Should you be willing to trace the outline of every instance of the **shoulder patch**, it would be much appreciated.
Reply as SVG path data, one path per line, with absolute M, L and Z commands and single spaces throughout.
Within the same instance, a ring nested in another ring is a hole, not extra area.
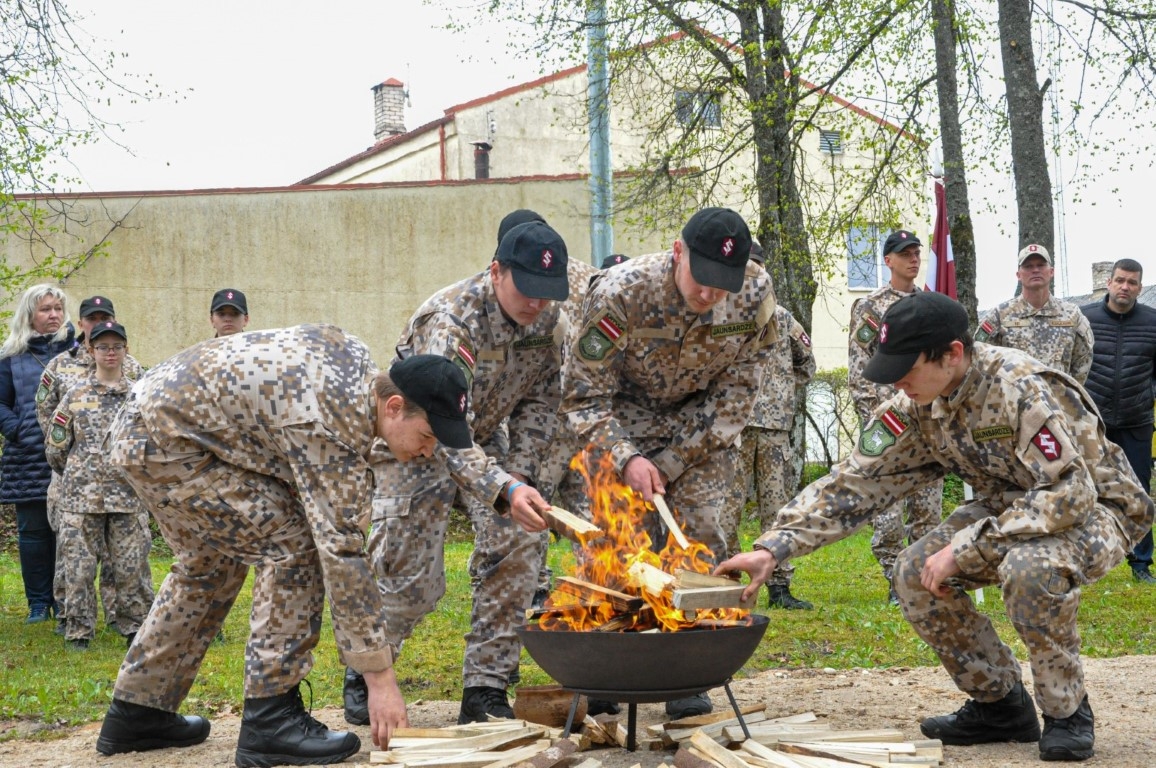
M 463 373 L 466 379 L 468 388 L 472 386 L 473 375 L 476 365 L 476 356 L 474 351 L 470 345 L 465 342 L 459 342 L 455 351 L 452 361 Z
M 859 443 L 860 452 L 868 456 L 879 456 L 896 443 L 897 439 L 910 426 L 907 417 L 893 408 L 889 408 L 863 430 Z
M 41 403 L 45 401 L 57 377 L 52 371 L 45 369 L 41 377 L 35 396 L 36 403 Z
M 860 325 L 855 334 L 855 338 L 858 343 L 863 346 L 869 345 L 876 337 L 879 331 L 879 321 L 872 313 L 868 312 L 863 315 L 863 321 Z
M 1056 461 L 1062 456 L 1062 447 L 1046 426 L 1040 429 L 1031 441 L 1040 451 L 1046 460 L 1051 461 Z
M 57 409 L 53 416 L 48 441 L 51 446 L 55 448 L 62 448 L 66 445 L 68 437 L 68 429 L 74 417 Z
M 985 320 L 977 329 L 974 339 L 980 342 L 987 342 L 995 331 L 990 322 Z
M 578 342 L 579 354 L 585 359 L 595 361 L 603 360 L 624 334 L 622 324 L 610 315 L 606 314 L 595 323 L 587 327 Z

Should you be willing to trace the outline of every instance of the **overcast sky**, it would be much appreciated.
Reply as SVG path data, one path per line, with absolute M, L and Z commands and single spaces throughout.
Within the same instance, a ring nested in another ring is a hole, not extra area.
M 133 154 L 111 144 L 77 151 L 74 158 L 86 191 L 151 190 L 278 186 L 294 183 L 373 144 L 372 86 L 392 77 L 405 82 L 412 100 L 405 119 L 410 129 L 442 115 L 445 108 L 542 75 L 536 63 L 513 59 L 500 45 L 483 41 L 501 38 L 504 31 L 482 17 L 456 19 L 473 30 L 469 35 L 444 31 L 442 12 L 416 0 L 330 0 L 323 2 L 244 0 L 200 0 L 194 3 L 171 3 L 154 0 L 70 0 L 69 5 L 87 18 L 83 25 L 111 50 L 128 54 L 119 66 L 123 71 L 145 74 L 174 97 L 137 106 L 116 105 L 111 118 L 126 128 L 118 138 Z M 1144 168 L 1108 179 L 1079 204 L 1067 202 L 1065 220 L 1070 294 L 1090 291 L 1090 263 L 1133 255 L 1143 263 L 1148 249 L 1141 250 L 1139 222 L 1150 216 L 1147 196 L 1152 170 Z M 969 178 L 979 253 L 977 287 L 981 308 L 1011 296 L 1015 283 L 1016 232 L 1010 167 L 1005 178 Z M 989 196 L 1013 207 L 997 217 L 982 212 L 980 203 Z

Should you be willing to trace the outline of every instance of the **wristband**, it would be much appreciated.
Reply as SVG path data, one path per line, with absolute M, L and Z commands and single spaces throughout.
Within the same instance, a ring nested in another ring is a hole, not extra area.
M 525 485 L 526 484 L 515 480 L 509 486 L 507 490 L 507 501 L 512 505 L 512 498 L 514 490 L 517 488 Z

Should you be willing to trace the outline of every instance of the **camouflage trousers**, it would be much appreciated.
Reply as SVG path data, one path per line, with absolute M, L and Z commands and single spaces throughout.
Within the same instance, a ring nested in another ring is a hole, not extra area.
M 1001 561 L 991 563 L 982 572 L 956 575 L 955 588 L 945 599 L 934 596 L 920 584 L 920 572 L 929 556 L 948 546 L 954 533 L 993 515 L 992 510 L 977 504 L 959 507 L 931 533 L 902 552 L 895 565 L 894 584 L 904 614 L 920 637 L 932 647 L 959 689 L 980 702 L 993 702 L 1003 697 L 1021 677 L 1021 668 L 1011 648 L 999 638 L 989 618 L 978 610 L 966 590 L 999 584 L 1009 619 L 1028 650 L 1037 702 L 1044 713 L 1056 719 L 1072 715 L 1085 693 L 1077 620 L 1081 586 L 1097 581 L 1124 558 L 1130 546 L 1113 513 L 1098 504 L 1083 525 L 1060 533 L 1014 541 Z
M 879 514 L 873 520 L 874 529 L 871 544 L 871 551 L 881 566 L 886 579 L 891 582 L 893 569 L 897 556 L 904 546 L 904 539 L 912 545 L 939 525 L 942 517 L 942 504 L 943 482 L 939 480 Z
M 112 457 L 156 521 L 174 556 L 174 563 L 120 668 L 114 692 L 117 699 L 175 712 L 190 690 L 209 645 L 220 630 L 243 585 L 250 565 L 254 567 L 250 633 L 245 652 L 244 698 L 267 698 L 287 692 L 304 678 L 313 666 L 312 650 L 320 638 L 324 589 L 319 559 L 305 511 L 286 485 L 274 478 L 232 466 L 203 451 L 167 452 L 153 442 L 137 418 L 122 413 L 113 429 L 116 442 Z
M 65 566 L 66 562 L 60 548 L 61 511 L 59 507 L 61 475 L 53 471 L 47 493 L 47 514 L 50 527 L 58 534 L 57 541 L 56 566 L 53 585 L 55 612 L 58 619 L 66 619 L 67 613 L 65 586 L 66 579 Z M 117 601 L 116 586 L 112 568 L 103 567 L 99 568 L 99 597 L 104 609 L 106 625 L 117 626 L 118 619 L 116 611 Z M 107 562 L 108 550 L 104 542 L 94 542 L 96 548 L 94 552 L 97 562 L 102 564 Z M 152 590 L 151 573 L 148 573 L 148 589 Z
M 98 552 L 105 551 L 107 555 L 100 566 L 101 570 L 110 572 L 113 581 L 123 586 L 116 593 L 115 608 L 106 605 L 106 620 L 122 635 L 130 635 L 138 630 L 148 613 L 154 597 L 148 559 L 151 543 L 147 514 L 88 514 L 66 511 L 62 516 L 60 533 L 58 537 L 58 562 L 63 561 L 64 588 L 69 611 L 65 618 L 65 638 L 70 639 L 93 639 L 96 633 L 97 613 L 96 592 L 94 586 L 98 563 Z M 115 609 L 115 622 L 107 617 Z
M 793 496 L 799 482 L 794 459 L 795 450 L 791 445 L 789 431 L 748 427 L 743 430 L 735 475 L 729 498 L 722 508 L 721 521 L 729 557 L 741 551 L 738 532 L 752 480 L 761 530 L 768 530 L 774 526 L 779 511 Z M 770 586 L 790 586 L 794 568 L 789 561 L 778 566 L 767 581 Z
M 375 481 L 379 490 L 374 500 L 368 549 L 384 604 L 387 639 L 398 651 L 423 617 L 432 611 L 446 590 L 444 551 L 447 522 L 459 489 L 439 461 L 420 459 L 403 465 L 391 458 L 375 466 Z M 469 497 L 464 502 L 475 531 L 475 546 L 468 565 L 473 597 L 463 668 L 463 686 L 505 688 L 518 665 L 522 645 L 514 629 L 522 626 L 539 578 L 545 534 L 527 534 L 511 519 L 498 516 L 492 509 Z

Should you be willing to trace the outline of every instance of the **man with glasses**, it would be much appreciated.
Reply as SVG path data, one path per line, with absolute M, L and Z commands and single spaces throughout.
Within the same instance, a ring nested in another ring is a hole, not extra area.
M 1051 284 L 1054 274 L 1053 264 L 1048 250 L 1040 244 L 1029 244 L 1020 251 L 1016 276 L 1022 288 L 1021 294 L 1000 304 L 983 318 L 975 334 L 976 341 L 1018 349 L 1032 355 L 1046 364 L 1070 375 L 1083 385 L 1091 368 L 1093 335 L 1090 324 L 1078 307 L 1051 296 Z

